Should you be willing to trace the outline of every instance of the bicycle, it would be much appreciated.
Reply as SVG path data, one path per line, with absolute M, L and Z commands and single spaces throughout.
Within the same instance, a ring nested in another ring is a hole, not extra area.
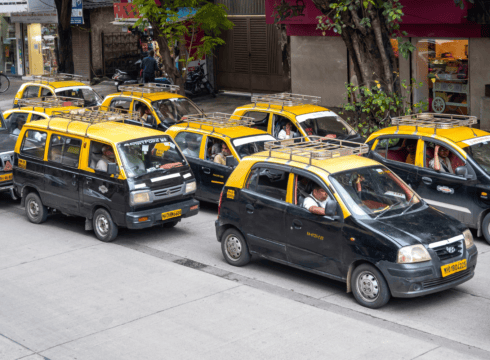
M 0 73 L 0 93 L 4 93 L 5 92 L 9 89 L 10 85 L 10 81 L 8 77 L 4 74 L 1 71 Z

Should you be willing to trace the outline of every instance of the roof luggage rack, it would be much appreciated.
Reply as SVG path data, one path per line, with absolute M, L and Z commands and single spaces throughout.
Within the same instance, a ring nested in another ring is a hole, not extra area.
M 88 80 L 84 80 L 83 76 L 71 74 L 61 73 L 58 73 L 54 74 L 50 74 L 34 75 L 32 76 L 34 80 L 40 82 L 45 81 L 49 84 L 50 82 L 67 81 L 86 81 Z
M 309 104 L 317 105 L 321 102 L 321 97 L 316 96 L 296 94 L 290 93 L 276 93 L 278 94 L 258 95 L 252 95 L 251 101 L 257 106 L 258 103 L 262 103 L 269 104 L 269 109 L 271 105 L 277 105 L 282 106 L 282 111 L 286 107 Z
M 167 92 L 176 93 L 179 91 L 180 87 L 176 85 L 161 84 L 155 83 L 145 83 L 147 84 L 123 85 L 118 86 L 121 92 L 131 92 L 132 96 L 135 93 L 151 94 L 152 93 Z
M 86 108 L 67 110 L 53 111 L 47 127 L 50 129 L 50 123 L 53 118 L 61 118 L 69 120 L 66 128 L 66 132 L 69 133 L 69 127 L 72 122 L 83 122 L 89 124 L 86 129 L 85 136 L 87 136 L 87 133 L 90 126 L 100 123 L 113 121 L 118 122 L 120 121 L 124 123 L 126 120 L 139 121 L 141 115 L 137 112 L 132 112 L 122 109 L 112 109 L 106 106 L 95 106 Z
M 52 97 L 54 96 L 44 96 L 46 97 L 18 99 L 18 103 L 19 107 L 30 107 L 51 108 L 72 106 L 76 106 L 80 107 L 84 105 L 84 100 L 79 98 L 75 98 L 60 96 Z
M 415 114 L 397 117 L 393 117 L 391 120 L 392 125 L 396 125 L 397 129 L 395 133 L 398 133 L 400 126 L 416 126 L 416 133 L 419 127 L 424 128 L 433 128 L 435 136 L 437 129 L 450 129 L 460 127 L 470 127 L 478 122 L 476 116 L 457 115 L 434 113 L 419 113 Z
M 216 112 L 211 114 L 187 115 L 182 122 L 187 124 L 187 129 L 191 127 L 191 124 L 195 124 L 199 125 L 199 129 L 203 129 L 203 126 L 208 126 L 213 128 L 212 131 L 214 133 L 216 128 L 227 128 L 241 126 L 251 126 L 255 124 L 253 118 L 235 115 Z
M 269 157 L 272 157 L 272 152 L 279 152 L 290 156 L 290 161 L 293 161 L 293 156 L 308 159 L 307 161 L 300 159 L 294 159 L 294 161 L 306 163 L 312 166 L 312 159 L 319 160 L 331 159 L 344 156 L 355 155 L 359 155 L 367 153 L 369 149 L 368 145 L 350 141 L 335 139 L 325 138 L 318 136 L 310 136 L 308 137 L 301 137 L 277 141 L 266 142 L 264 145 L 265 150 L 269 151 Z

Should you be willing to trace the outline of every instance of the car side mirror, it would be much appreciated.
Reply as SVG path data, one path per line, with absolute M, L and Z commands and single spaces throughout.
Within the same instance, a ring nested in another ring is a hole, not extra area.
M 235 168 L 238 164 L 238 161 L 234 158 L 235 157 L 231 155 L 226 157 L 226 166 Z
M 116 176 L 117 175 L 119 174 L 119 168 L 117 164 L 115 163 L 108 163 L 107 166 L 107 174 Z
M 467 166 L 461 166 L 455 169 L 455 175 L 463 177 L 466 179 L 471 180 L 474 178 L 474 175 L 470 174 L 468 170 Z
M 336 202 L 328 199 L 325 208 L 325 216 L 329 216 L 332 217 L 335 215 L 337 208 L 337 204 Z

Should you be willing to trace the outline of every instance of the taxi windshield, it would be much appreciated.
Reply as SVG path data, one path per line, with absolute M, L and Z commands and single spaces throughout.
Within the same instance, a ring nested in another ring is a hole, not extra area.
M 379 217 L 393 215 L 400 215 L 411 209 L 419 208 L 421 203 L 420 198 L 401 180 L 389 170 L 380 166 L 351 170 L 330 176 L 331 182 L 353 214 L 359 217 L 369 219 L 375 219 Z
M 232 142 L 235 149 L 240 158 L 251 155 L 258 152 L 264 151 L 264 144 L 269 141 L 273 141 L 277 140 L 272 136 L 263 134 L 265 135 L 257 135 L 240 138 L 234 139 Z
M 192 102 L 187 99 L 183 98 L 170 98 L 172 99 L 167 99 L 155 101 L 152 102 L 152 106 L 159 118 L 161 122 L 171 125 L 181 121 L 183 116 L 202 113 Z
M 170 169 L 180 167 L 186 164 L 185 160 L 180 151 L 173 141 L 168 135 L 134 140 L 118 144 L 118 152 L 127 176 L 131 178 L 138 177 L 155 172 L 166 172 Z
M 490 136 L 485 136 L 484 138 L 476 139 L 465 141 L 465 143 L 469 143 L 469 146 L 463 148 L 467 154 L 471 156 L 476 163 L 481 166 L 483 170 L 490 174 Z
M 93 89 L 87 88 L 72 88 L 68 89 L 61 89 L 60 91 L 56 91 L 56 96 L 62 96 L 74 98 L 79 98 L 84 100 L 84 106 L 86 107 L 97 106 L 102 104 L 102 99 Z
M 324 111 L 320 112 L 307 114 L 297 116 L 296 118 L 307 135 L 325 136 L 330 134 L 334 134 L 340 136 L 354 135 L 355 131 L 341 118 L 333 112 L 329 111 Z

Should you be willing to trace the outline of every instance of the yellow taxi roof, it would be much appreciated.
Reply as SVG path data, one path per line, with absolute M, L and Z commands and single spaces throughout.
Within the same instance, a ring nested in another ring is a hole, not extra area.
M 455 143 L 461 147 L 465 147 L 468 145 L 462 142 L 469 139 L 477 137 L 490 135 L 488 132 L 478 129 L 472 129 L 468 127 L 458 127 L 450 129 L 438 129 L 435 136 L 432 138 L 444 141 L 449 141 Z M 432 137 L 434 133 L 434 128 L 423 128 L 419 127 L 417 133 L 415 133 L 415 126 L 400 126 L 398 129 L 397 135 L 416 135 Z M 397 130 L 396 126 L 386 128 L 382 129 L 372 134 L 366 142 L 368 142 L 381 135 L 393 135 Z
M 201 129 L 199 124 L 195 123 L 190 123 L 184 122 L 184 123 L 173 125 L 167 131 L 173 132 L 177 132 L 184 129 L 205 134 L 210 134 L 212 133 L 226 136 L 233 139 L 247 136 L 258 135 L 270 135 L 266 132 L 258 129 L 245 126 L 225 127 L 221 128 L 217 127 L 213 127 L 206 125 Z
M 300 115 L 306 114 L 323 111 L 330 111 L 329 109 L 316 105 L 306 104 L 302 105 L 290 106 L 271 105 L 264 103 L 258 103 L 256 104 L 250 104 L 238 107 L 236 110 L 252 109 L 273 111 L 278 113 L 282 111 L 291 113 L 297 116 Z
M 186 98 L 186 97 L 179 94 L 178 94 L 167 92 L 145 93 L 134 91 L 132 92 L 127 91 L 123 92 L 115 93 L 108 95 L 108 97 L 112 97 L 121 96 L 121 95 L 130 97 L 135 98 L 143 98 L 148 100 L 152 102 L 152 101 L 163 100 L 173 98 Z
M 60 88 L 76 86 L 88 86 L 86 85 L 88 84 L 77 81 L 60 81 L 50 82 L 46 81 L 42 80 L 44 81 L 30 82 L 25 84 L 28 85 L 37 85 L 41 84 L 45 85 L 50 86 L 55 89 Z
M 78 121 L 71 121 L 67 119 L 55 118 L 49 120 L 40 120 L 24 125 L 28 128 L 44 130 L 48 129 L 48 122 L 50 130 L 66 133 L 67 126 L 69 130 L 68 134 L 82 137 L 86 136 L 93 139 L 114 144 L 140 138 L 155 136 L 160 136 L 164 135 L 161 131 L 139 126 L 109 121 L 91 125 L 90 123 Z

